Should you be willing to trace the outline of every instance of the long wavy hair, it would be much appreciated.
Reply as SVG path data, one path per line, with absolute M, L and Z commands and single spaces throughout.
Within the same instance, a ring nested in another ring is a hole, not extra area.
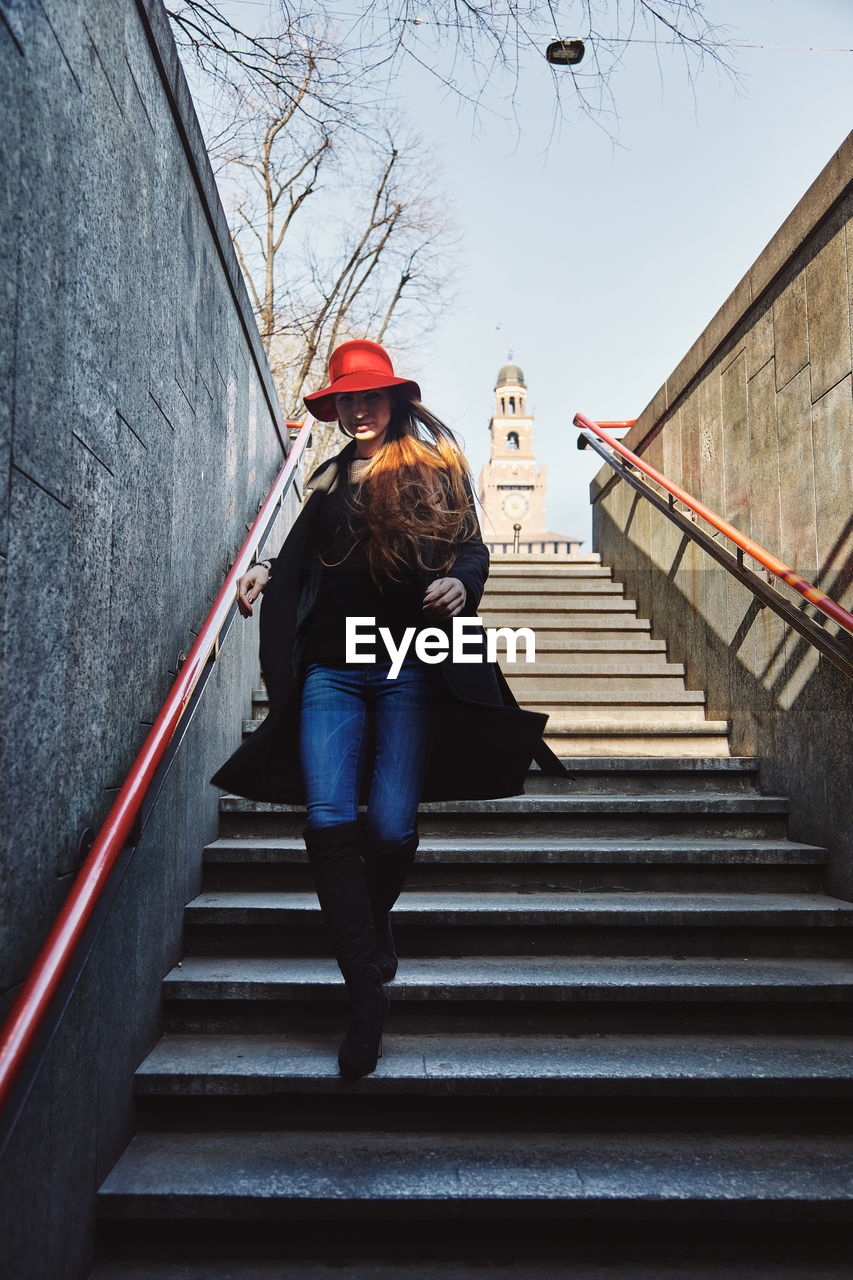
M 357 544 L 365 546 L 371 578 L 377 584 L 405 581 L 415 568 L 443 574 L 451 566 L 460 545 L 476 534 L 476 523 L 472 511 L 473 482 L 466 460 L 452 431 L 421 404 L 395 396 L 385 442 L 365 469 L 352 495 L 351 526 Z

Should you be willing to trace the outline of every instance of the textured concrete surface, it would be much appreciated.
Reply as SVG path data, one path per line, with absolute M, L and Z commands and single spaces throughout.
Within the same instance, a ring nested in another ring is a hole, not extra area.
M 281 461 L 281 416 L 162 6 L 156 0 L 0 2 L 0 98 L 4 159 L 0 193 L 0 531 L 0 739 L 2 743 L 0 1013 L 8 1008 L 70 887 L 83 828 L 98 830 L 173 680 L 178 653 L 189 649 Z M 225 647 L 205 698 L 7 1152 L 0 1175 L 0 1222 L 5 1268 L 19 1280 L 77 1280 L 91 1255 L 94 1189 L 127 1137 L 131 1106 L 130 1073 L 158 1032 L 160 978 L 179 953 L 183 904 L 199 888 L 201 844 L 216 834 L 218 794 L 206 780 L 236 743 L 252 685 L 257 683 L 256 628 L 238 626 Z
M 551 923 L 565 928 L 622 924 L 637 926 L 688 925 L 698 928 L 720 925 L 759 927 L 845 926 L 853 922 L 853 904 L 819 894 L 751 893 L 649 893 L 641 891 L 573 894 L 541 892 L 512 894 L 509 890 L 502 892 L 467 892 L 461 893 L 404 891 L 394 908 L 394 918 L 400 925 L 425 920 L 434 925 L 493 924 L 515 928 Z M 321 917 L 316 894 L 283 891 L 202 892 L 186 906 L 186 924 L 279 924 L 282 928 L 309 923 L 320 925 Z
M 742 840 L 715 841 L 711 840 L 602 840 L 587 842 L 568 839 L 540 839 L 537 849 L 520 848 L 510 840 L 468 838 L 461 842 L 434 837 L 422 841 L 418 848 L 417 864 L 431 861 L 469 863 L 504 861 L 510 863 L 587 862 L 598 866 L 603 862 L 634 863 L 691 861 L 696 862 L 719 862 L 728 865 L 762 862 L 799 862 L 822 865 L 826 853 L 818 847 L 782 841 Z M 282 836 L 236 839 L 224 837 L 206 846 L 206 863 L 235 862 L 241 865 L 253 862 L 287 862 L 307 864 L 305 846 L 296 843 L 298 837 Z
M 841 959 L 705 958 L 670 959 L 665 957 L 465 956 L 445 959 L 411 958 L 400 970 L 393 986 L 393 1001 L 460 1000 L 475 1002 L 542 1000 L 554 1002 L 628 999 L 632 1000 L 703 1001 L 839 1000 L 853 1002 L 853 962 Z M 190 955 L 164 977 L 164 995 L 168 1000 L 331 999 L 343 995 L 343 982 L 334 960 L 278 957 L 210 957 Z
M 299 1216 L 361 1215 L 378 1218 L 450 1215 L 453 1205 L 478 1204 L 481 1214 L 533 1216 L 550 1208 L 561 1216 L 618 1213 L 639 1200 L 647 1217 L 663 1212 L 672 1223 L 677 1207 L 738 1201 L 776 1217 L 797 1216 L 812 1198 L 839 1199 L 838 1220 L 843 1219 L 853 1190 L 853 1141 L 849 1138 L 730 1138 L 704 1134 L 558 1136 L 499 1135 L 255 1132 L 186 1134 L 152 1133 L 138 1134 L 100 1191 L 101 1212 L 108 1217 L 235 1216 L 289 1218 Z M 234 1179 L 239 1171 L 240 1188 L 235 1195 Z
M 853 137 L 852 133 L 627 435 L 627 445 L 853 612 L 853 375 Z M 784 791 L 792 800 L 792 836 L 829 848 L 829 883 L 834 892 L 853 899 L 853 793 L 848 782 L 852 747 L 850 680 L 714 562 L 604 467 L 593 482 L 595 548 L 652 624 L 652 636 L 667 640 L 669 657 L 687 665 L 687 687 L 707 690 L 707 717 L 729 720 L 733 753 L 757 756 L 763 789 Z
M 453 1034 L 395 1035 L 391 1027 L 386 1036 L 388 1047 L 374 1074 L 358 1084 L 361 1092 L 476 1093 L 484 1081 L 507 1094 L 547 1095 L 551 1093 L 662 1092 L 666 1096 L 685 1093 L 771 1095 L 782 1081 L 787 1097 L 798 1083 L 806 1096 L 814 1096 L 814 1086 L 823 1085 L 830 1094 L 853 1092 L 850 1039 L 842 1036 L 622 1036 L 501 1035 Z M 334 1036 L 294 1032 L 286 1036 L 166 1035 L 135 1073 L 138 1096 L 263 1094 L 288 1091 L 315 1091 L 322 1081 L 329 1090 L 342 1088 L 333 1050 Z
M 762 824 L 753 773 L 742 761 L 666 764 L 683 789 L 650 805 L 639 781 L 656 777 L 643 760 L 624 764 L 638 789 L 628 797 L 619 786 L 620 762 L 610 795 L 540 795 L 472 807 L 467 834 L 425 835 L 421 882 L 405 890 L 394 912 L 401 957 L 377 1070 L 356 1082 L 340 1079 L 336 1059 L 346 996 L 337 966 L 320 944 L 318 904 L 303 879 L 304 855 L 293 836 L 268 832 L 273 806 L 250 806 L 243 831 L 209 844 L 203 889 L 187 908 L 186 954 L 164 979 L 167 1033 L 136 1070 L 137 1132 L 101 1188 L 102 1240 L 116 1259 L 157 1261 L 225 1260 L 305 1254 L 305 1276 L 336 1240 L 335 1261 L 368 1279 L 380 1257 L 401 1276 L 439 1277 L 465 1256 L 485 1276 L 500 1262 L 533 1280 L 550 1264 L 619 1258 L 613 1278 L 666 1277 L 665 1252 L 688 1278 L 687 1258 L 739 1260 L 809 1258 L 809 1280 L 819 1277 L 810 1237 L 845 1248 L 851 1194 L 849 1110 L 853 1076 L 847 1012 L 853 995 L 848 929 L 851 905 L 819 892 L 817 878 L 797 891 L 738 888 L 740 869 L 820 867 L 821 849 L 747 835 L 698 836 L 695 828 L 719 810 L 741 824 Z M 597 877 L 612 865 L 647 875 L 656 858 L 662 892 L 643 883 L 568 893 L 528 878 L 529 868 L 580 865 Z M 721 890 L 677 891 L 677 875 L 688 864 L 719 867 Z M 680 839 L 662 834 L 669 801 L 683 808 L 690 825 Z M 811 960 L 796 922 L 810 920 L 827 947 Z M 611 809 L 624 810 L 622 838 L 602 836 Z M 580 839 L 576 825 L 585 808 L 599 834 Z M 256 882 L 274 864 L 285 878 L 278 888 Z M 448 802 L 437 816 L 458 822 L 467 806 Z M 797 1225 L 794 1253 L 783 1250 L 779 1233 Z M 636 826 L 644 808 L 655 833 L 643 841 Z M 532 954 L 544 931 L 554 952 Z M 730 784 L 690 792 L 690 780 Z M 230 861 L 231 888 L 213 882 Z M 222 800 L 223 825 L 234 820 L 233 802 Z M 602 776 L 601 759 L 586 769 L 587 780 Z M 629 956 L 622 939 L 640 938 Z
M 633 1262 L 532 1261 L 528 1259 L 515 1263 L 450 1261 L 436 1258 L 413 1265 L 367 1258 L 357 1262 L 314 1263 L 306 1260 L 276 1262 L 260 1259 L 248 1264 L 224 1260 L 178 1264 L 137 1263 L 116 1261 L 95 1268 L 89 1280 L 399 1280 L 403 1264 L 407 1280 L 849 1280 L 849 1264 L 814 1261 L 805 1264 L 773 1263 L 754 1266 L 750 1263 L 714 1264 L 694 1257 L 666 1258 L 650 1264 Z

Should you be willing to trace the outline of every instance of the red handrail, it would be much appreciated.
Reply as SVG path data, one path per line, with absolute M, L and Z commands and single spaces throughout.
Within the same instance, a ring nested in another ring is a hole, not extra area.
M 0 1113 L 7 1103 L 18 1076 L 107 883 L 111 871 L 128 841 L 150 784 L 176 730 L 233 603 L 237 581 L 250 567 L 261 529 L 291 479 L 314 420 L 309 418 L 304 423 L 288 422 L 288 429 L 301 428 L 222 588 L 129 773 L 4 1024 L 0 1041 Z
M 640 470 L 724 535 L 771 573 L 780 578 L 817 608 L 853 636 L 853 615 L 775 556 L 746 536 L 725 520 L 605 432 L 599 425 L 578 412 L 573 419 L 575 426 L 591 431 Z

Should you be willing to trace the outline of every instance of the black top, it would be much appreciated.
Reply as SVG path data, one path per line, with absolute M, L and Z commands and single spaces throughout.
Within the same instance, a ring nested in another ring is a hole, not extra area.
M 352 509 L 353 490 L 346 473 L 342 469 L 335 487 L 325 497 L 319 519 L 321 574 L 319 592 L 306 635 L 305 661 L 325 664 L 346 662 L 345 624 L 347 617 L 375 618 L 373 627 L 361 626 L 360 651 L 374 654 L 377 661 L 388 661 L 389 655 L 378 633 L 379 627 L 387 627 L 398 645 L 407 627 L 421 628 L 425 623 L 422 607 L 424 589 L 413 571 L 403 582 L 386 581 L 380 589 L 370 576 L 364 537 L 360 536 Z M 376 635 L 376 644 L 364 642 L 371 631 Z

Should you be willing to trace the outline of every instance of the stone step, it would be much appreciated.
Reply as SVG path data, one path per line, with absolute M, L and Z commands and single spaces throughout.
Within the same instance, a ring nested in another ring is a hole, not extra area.
M 604 737 L 628 734 L 658 737 L 671 734 L 695 734 L 706 737 L 722 737 L 728 742 L 729 722 L 706 719 L 704 706 L 700 704 L 670 702 L 647 706 L 640 700 L 622 703 L 611 700 L 599 705 L 572 704 L 568 706 L 556 704 L 552 701 L 531 703 L 528 709 L 545 712 L 549 716 L 545 732 L 546 739 L 588 736 L 594 732 Z
M 595 893 L 545 892 L 514 894 L 510 892 L 431 893 L 405 890 L 393 910 L 394 920 L 400 925 L 419 922 L 453 929 L 465 923 L 481 923 L 515 928 L 552 923 L 568 930 L 586 926 L 608 927 L 621 924 L 638 928 L 684 926 L 700 930 L 717 926 L 745 926 L 753 929 L 787 927 L 836 928 L 853 926 L 853 903 L 823 894 L 746 893 L 737 891 L 684 894 L 675 892 L 645 893 L 640 891 Z M 283 928 L 307 924 L 322 928 L 320 909 L 315 893 L 246 890 L 201 892 L 187 904 L 184 915 L 186 924 L 274 924 Z
M 499 612 L 505 610 L 524 611 L 540 608 L 545 610 L 556 609 L 572 610 L 577 602 L 593 600 L 599 602 L 604 611 L 610 610 L 614 603 L 626 600 L 621 585 L 604 580 L 563 582 L 552 581 L 535 582 L 506 580 L 499 583 L 490 583 L 482 597 L 478 611 Z
M 517 680 L 521 689 L 532 682 L 547 681 L 547 687 L 562 687 L 581 690 L 585 688 L 598 689 L 617 687 L 661 688 L 684 681 L 686 672 L 683 664 L 666 662 L 663 656 L 643 661 L 626 661 L 622 663 L 612 663 L 608 660 L 567 662 L 555 655 L 548 654 L 547 666 L 542 667 L 537 659 L 531 662 L 525 661 L 524 646 L 520 645 L 515 663 L 506 661 L 505 655 L 501 652 L 502 666 L 509 681 Z
M 544 774 L 533 761 L 524 782 L 524 795 L 550 794 L 555 795 L 607 794 L 651 796 L 665 794 L 735 793 L 756 794 L 758 763 L 755 757 L 707 757 L 661 758 L 610 756 L 592 756 L 580 758 L 565 757 L 563 763 L 573 771 L 573 778 Z
M 546 677 L 528 681 L 508 681 L 520 707 L 544 712 L 556 718 L 549 721 L 549 730 L 553 730 L 568 713 L 566 708 L 578 708 L 580 716 L 584 707 L 595 708 L 587 714 L 610 720 L 617 718 L 624 724 L 634 723 L 632 718 L 640 715 L 646 720 L 657 713 L 649 708 L 665 708 L 661 714 L 666 723 L 691 723 L 704 720 L 704 693 L 681 689 L 676 681 L 662 681 L 662 688 L 647 688 L 653 681 L 634 681 L 624 689 L 611 685 L 610 689 L 590 687 L 605 681 L 576 685 L 571 681 L 551 681 Z M 267 716 L 267 705 L 257 707 L 252 719 L 242 721 L 244 736 L 253 733 Z
M 488 837 L 442 838 L 433 836 L 422 839 L 418 848 L 415 866 L 431 863 L 444 866 L 495 863 L 548 865 L 628 865 L 656 863 L 669 866 L 683 862 L 719 865 L 753 865 L 759 862 L 787 865 L 825 865 L 827 851 L 821 847 L 787 841 L 761 840 L 682 840 L 670 838 L 657 840 L 577 840 L 570 837 L 538 839 L 535 847 L 520 839 Z M 239 838 L 220 837 L 204 848 L 205 864 L 308 863 L 304 842 L 297 836 L 248 836 Z
M 696 795 L 528 795 L 492 800 L 464 800 L 423 803 L 417 812 L 421 836 L 509 836 L 534 843 L 550 837 L 564 837 L 569 829 L 574 839 L 605 839 L 681 837 L 770 838 L 785 836 L 788 801 L 779 797 L 708 792 Z M 228 795 L 220 799 L 221 835 L 300 835 L 306 819 L 302 806 L 259 801 Z
M 584 792 L 595 794 L 607 793 L 655 795 L 664 793 L 735 792 L 755 792 L 758 776 L 758 763 L 754 757 L 706 757 L 655 759 L 644 757 L 601 756 L 578 758 L 565 757 L 564 764 L 573 771 L 574 781 L 542 773 L 534 762 L 525 780 L 525 794 L 578 794 Z
M 554 627 L 539 627 L 537 631 L 537 661 L 578 662 L 586 664 L 636 662 L 650 659 L 652 654 L 666 655 L 666 640 L 652 640 L 647 627 L 622 627 L 620 623 L 610 629 L 582 632 L 576 626 L 563 631 Z
M 798 956 L 847 955 L 853 941 L 853 904 L 815 893 L 802 894 L 726 892 L 579 892 L 546 890 L 518 892 L 508 888 L 495 891 L 406 890 L 393 910 L 394 929 L 399 951 L 408 958 L 481 955 L 656 955 L 777 956 L 794 950 Z M 185 947 L 190 955 L 301 956 L 328 954 L 328 941 L 316 895 L 312 890 L 205 890 L 185 908 Z
M 414 1243 L 410 1224 L 405 1227 L 406 1239 L 388 1247 L 386 1229 L 378 1245 L 354 1247 L 351 1232 L 345 1254 L 340 1261 L 311 1261 L 304 1257 L 270 1260 L 270 1256 L 254 1256 L 257 1251 L 257 1223 L 253 1229 L 253 1239 L 242 1241 L 241 1258 L 223 1257 L 223 1248 L 210 1243 L 210 1223 L 201 1225 L 206 1246 L 198 1237 L 193 1242 L 193 1260 L 167 1261 L 154 1257 L 138 1260 L 147 1253 L 145 1243 L 128 1231 L 130 1223 L 111 1223 L 120 1237 L 90 1275 L 89 1280 L 368 1280 L 492 1280 L 849 1280 L 849 1263 L 821 1260 L 780 1261 L 779 1226 L 771 1227 L 773 1241 L 769 1261 L 754 1261 L 755 1231 L 750 1236 L 753 1246 L 751 1259 L 745 1261 L 742 1243 L 727 1255 L 739 1257 L 739 1261 L 708 1262 L 708 1242 L 700 1240 L 695 1222 L 689 1226 L 691 1245 L 677 1242 L 668 1231 L 666 1245 L 647 1246 L 640 1257 L 635 1239 L 630 1247 L 630 1256 L 618 1262 L 608 1248 L 608 1261 L 601 1262 L 601 1243 L 581 1247 L 577 1233 L 573 1234 L 573 1260 L 563 1260 L 557 1240 L 552 1244 L 553 1260 L 542 1256 L 541 1237 L 536 1246 L 537 1257 L 519 1256 L 518 1228 L 513 1225 L 514 1243 L 501 1246 L 495 1239 L 494 1223 L 488 1241 L 466 1240 L 460 1252 L 458 1243 L 444 1248 L 442 1257 L 436 1257 L 425 1241 Z M 143 1235 L 151 1236 L 147 1224 L 140 1224 Z M 825 1247 L 828 1228 L 822 1227 L 821 1237 Z M 282 1252 L 266 1242 L 267 1253 Z M 292 1252 L 292 1236 L 289 1232 L 287 1250 Z M 463 1254 L 481 1259 L 476 1262 L 467 1261 Z M 719 1228 L 713 1228 L 719 1248 Z M 503 1261 L 493 1260 L 497 1250 Z M 802 1238 L 802 1225 L 796 1228 Z
M 567 838 L 539 839 L 535 845 L 512 839 L 485 839 L 474 836 L 459 840 L 430 837 L 422 839 L 408 883 L 411 889 L 475 890 L 504 889 L 606 890 L 627 888 L 681 891 L 815 891 L 820 887 L 827 856 L 826 849 L 784 841 L 762 840 L 575 840 Z M 221 838 L 208 845 L 204 854 L 204 887 L 209 890 L 264 889 L 314 889 L 303 840 L 297 836 Z
M 547 691 L 580 693 L 592 691 L 630 694 L 635 691 L 651 692 L 657 690 L 674 693 L 683 690 L 685 671 L 682 664 L 659 661 L 626 663 L 622 665 L 607 663 L 567 663 L 552 657 L 544 667 L 537 661 L 528 663 L 524 659 L 523 645 L 519 651 L 519 659 L 514 664 L 503 660 L 501 664 L 510 686 L 517 695 L 537 691 Z M 257 687 L 252 694 L 252 703 L 259 719 L 265 714 L 270 702 L 266 690 Z M 691 700 L 704 703 L 705 694 L 701 691 L 689 691 Z
M 851 1066 L 852 1040 L 847 1036 L 658 1035 L 615 1036 L 505 1035 L 498 1040 L 474 1033 L 396 1035 L 391 1029 L 386 1035 L 386 1050 L 374 1074 L 359 1083 L 358 1093 L 381 1099 L 391 1096 L 536 1098 L 561 1097 L 721 1097 L 849 1098 L 853 1092 Z M 337 1040 L 323 1033 L 294 1032 L 288 1035 L 165 1035 L 137 1068 L 134 1087 L 138 1097 L 219 1097 L 304 1095 L 340 1096 L 342 1085 L 336 1062 Z
M 602 565 L 597 561 L 575 565 L 568 563 L 560 564 L 552 562 L 526 565 L 502 561 L 491 566 L 487 586 L 495 579 L 511 578 L 538 579 L 588 577 L 596 579 L 601 578 L 612 580 L 613 574 L 610 568 Z
M 651 630 L 649 621 L 627 612 L 578 612 L 559 617 L 555 614 L 543 615 L 535 624 L 537 645 L 542 648 L 550 638 L 560 643 L 564 640 L 584 641 L 604 638 L 609 643 L 621 644 L 623 638 L 638 637 L 649 639 Z M 485 625 L 497 627 L 511 625 L 515 627 L 524 625 L 533 626 L 533 621 L 520 618 L 511 622 L 506 613 L 484 614 L 481 610 L 478 615 Z
M 572 682 L 552 682 L 542 678 L 532 681 L 523 682 L 508 681 L 521 708 L 543 712 L 549 716 L 548 731 L 555 732 L 568 717 L 569 724 L 586 723 L 589 719 L 610 721 L 618 719 L 621 725 L 633 725 L 639 717 L 645 724 L 653 716 L 660 716 L 664 726 L 705 722 L 705 697 L 700 691 L 686 691 L 673 681 L 663 682 L 664 688 L 646 688 L 652 681 L 635 681 L 625 689 L 617 688 L 572 687 Z M 265 705 L 257 709 L 252 718 L 242 722 L 244 737 L 254 732 L 266 717 L 267 709 Z
M 533 592 L 494 590 L 488 592 L 482 597 L 478 612 L 479 616 L 496 614 L 526 617 L 530 614 L 572 612 L 576 609 L 585 610 L 593 607 L 605 613 L 626 611 L 636 613 L 636 602 L 626 600 L 620 586 L 613 584 L 603 583 L 596 587 L 591 584 L 579 585 L 576 591 L 559 590 L 551 591 L 537 589 Z
M 619 715 L 600 715 L 593 731 L 588 724 L 552 718 L 546 726 L 544 741 L 557 755 L 566 758 L 571 768 L 571 756 L 597 757 L 602 755 L 688 758 L 716 756 L 722 758 L 729 757 L 728 721 L 700 720 L 691 724 L 673 722 L 662 714 L 640 720 L 628 721 L 620 711 Z
M 421 957 L 406 960 L 393 984 L 393 1004 L 460 1001 L 473 1006 L 541 1002 L 557 1005 L 594 1002 L 738 1003 L 747 1004 L 828 1002 L 848 1008 L 853 1002 L 853 960 L 836 958 L 632 957 L 499 956 Z M 219 1001 L 344 1001 L 346 991 L 335 961 L 326 957 L 188 956 L 163 978 L 163 995 L 168 1002 Z
M 490 600 L 493 596 L 530 597 L 565 595 L 570 599 L 577 593 L 583 593 L 624 596 L 624 587 L 619 583 L 613 582 L 609 574 L 564 575 L 560 577 L 541 574 L 534 579 L 528 575 L 506 574 L 489 575 L 482 601 Z
M 491 818 L 506 816 L 559 816 L 576 820 L 579 816 L 616 814 L 653 815 L 728 813 L 733 814 L 788 814 L 791 803 L 784 797 L 754 793 L 745 795 L 711 791 L 706 793 L 666 795 L 632 794 L 596 794 L 578 791 L 557 795 L 535 794 L 492 799 L 461 799 L 423 802 L 419 807 L 418 814 L 475 814 Z M 250 800 L 231 794 L 220 797 L 220 812 L 302 812 L 299 806 Z
M 552 694 L 533 695 L 528 698 L 518 698 L 519 705 L 524 709 L 545 713 L 549 717 L 546 736 L 552 737 L 566 730 L 591 734 L 599 724 L 617 722 L 621 731 L 649 733 L 647 725 L 655 723 L 655 733 L 691 732 L 693 727 L 718 723 L 705 721 L 705 709 L 703 705 L 687 699 L 682 700 L 675 695 L 664 698 L 640 695 L 625 703 L 615 701 L 611 696 L 600 700 L 593 697 L 556 699 Z M 243 738 L 252 734 L 264 720 L 259 718 L 242 721 Z M 720 729 L 712 729 L 705 732 L 718 733 Z
M 100 1188 L 98 1208 L 102 1218 L 163 1223 L 186 1218 L 219 1222 L 225 1219 L 293 1221 L 309 1215 L 316 1220 L 454 1221 L 464 1214 L 480 1218 L 632 1221 L 641 1207 L 643 1219 L 672 1223 L 701 1216 L 723 1222 L 749 1215 L 752 1221 L 810 1220 L 819 1209 L 821 1220 L 849 1223 L 853 1198 L 853 1138 L 845 1135 L 715 1135 L 702 1132 L 629 1134 L 468 1133 L 267 1131 L 256 1130 L 219 1133 L 146 1132 L 136 1135 Z
M 510 551 L 491 550 L 490 555 L 491 564 L 490 575 L 504 568 L 510 568 L 525 572 L 532 568 L 537 572 L 552 570 L 559 573 L 579 569 L 584 570 L 601 566 L 602 562 L 599 553 L 586 553 L 569 556 L 561 554 L 532 552 L 527 552 L 516 554 Z M 611 573 L 610 568 L 605 568 L 606 572 Z
M 586 688 L 565 688 L 543 678 L 530 681 L 509 682 L 517 701 L 522 707 L 541 711 L 558 716 L 561 709 L 591 707 L 596 708 L 594 715 L 609 717 L 624 713 L 632 715 L 640 708 L 645 708 L 645 717 L 656 713 L 648 709 L 660 707 L 681 711 L 686 708 L 697 712 L 685 718 L 691 721 L 704 718 L 705 695 L 698 691 L 689 691 L 679 687 L 680 682 L 666 681 L 663 688 L 645 688 L 652 681 L 637 681 L 622 687 Z M 661 714 L 669 716 L 665 709 Z
M 611 626 L 618 625 L 620 618 L 637 619 L 637 602 L 624 599 L 621 595 L 598 597 L 591 595 L 579 595 L 568 602 L 565 597 L 557 598 L 552 602 L 540 595 L 530 597 L 529 605 L 520 599 L 491 597 L 480 605 L 478 615 L 485 626 L 539 627 L 562 628 L 572 624 L 589 626 L 589 616 L 593 615 Z

